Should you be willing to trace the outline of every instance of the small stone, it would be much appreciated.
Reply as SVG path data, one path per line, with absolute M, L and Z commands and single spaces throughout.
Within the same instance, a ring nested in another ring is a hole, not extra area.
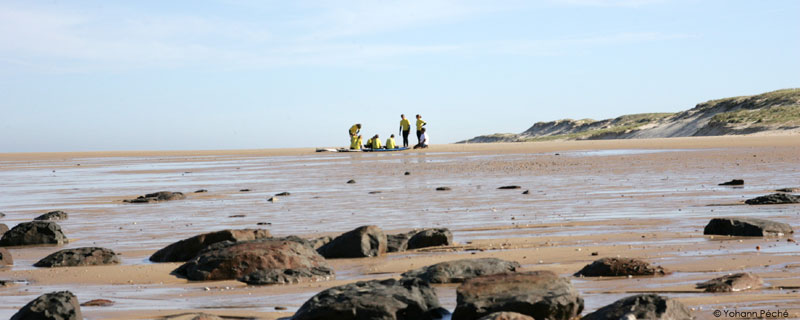
M 241 189 L 238 191 L 243 192 L 248 192 L 252 190 L 250 189 Z
M 403 174 L 407 176 L 410 175 L 410 172 L 407 171 Z
M 439 191 L 448 191 L 452 189 L 449 187 L 438 187 L 434 190 Z
M 591 256 L 598 256 L 599 254 L 599 252 L 593 252 L 592 251 Z
M 238 214 L 236 215 L 229 215 L 229 218 L 242 218 L 247 216 L 243 214 Z
M 80 304 L 80 306 L 94 306 L 103 307 L 110 306 L 114 305 L 114 302 L 110 300 L 106 299 L 93 299 Z
M 382 193 L 382 191 L 370 191 L 369 194 L 377 194 Z
M 196 193 L 205 193 L 209 191 L 205 189 L 200 189 L 193 192 Z
M 347 183 L 348 184 L 355 184 L 356 182 L 355 180 L 351 179 L 352 180 L 348 180 Z
M 283 192 L 275 194 L 275 196 L 288 196 L 292 194 L 289 192 Z
M 277 310 L 287 310 L 287 307 L 281 306 L 275 306 L 274 309 Z
M 502 190 L 519 189 L 521 189 L 521 187 L 517 185 L 509 185 L 507 186 L 502 186 L 497 188 L 497 189 Z
M 526 195 L 531 193 L 530 192 L 529 190 L 528 190 L 526 190 L 521 193 Z
M 734 179 L 732 180 L 718 184 L 718 185 L 723 186 L 737 186 L 744 185 L 744 180 L 742 179 Z

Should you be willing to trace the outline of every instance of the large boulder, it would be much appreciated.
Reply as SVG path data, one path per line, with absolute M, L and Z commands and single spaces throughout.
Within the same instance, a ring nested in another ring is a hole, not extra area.
M 318 249 L 317 250 L 320 254 L 326 258 L 348 258 L 375 257 L 385 254 L 387 249 L 387 239 L 384 233 L 378 226 L 363 226 L 340 235 Z
M 50 221 L 33 221 L 29 222 L 24 222 L 17 225 L 2 235 L 0 239 L 0 246 L 18 246 L 29 245 L 52 244 L 60 245 L 66 243 L 68 240 L 57 223 Z
M 652 266 L 647 262 L 642 260 L 631 258 L 601 258 L 587 265 L 573 275 L 578 276 L 590 277 L 613 276 L 656 276 L 669 274 L 670 272 L 659 266 Z
M 562 278 L 550 271 L 534 271 L 491 275 L 473 278 L 465 281 L 457 290 L 457 306 L 452 316 L 452 320 L 470 320 L 477 319 L 495 312 L 506 311 L 520 313 L 537 319 L 568 320 L 577 317 L 583 309 L 583 300 L 567 278 Z
M 4 248 L 0 248 L 0 267 L 13 265 L 13 259 L 11 254 L 8 250 Z
M 536 320 L 529 316 L 514 312 L 496 312 L 491 314 L 490 314 L 480 318 L 477 320 Z
M 120 263 L 119 257 L 113 250 L 97 247 L 83 247 L 81 248 L 74 248 L 61 250 L 51 254 L 35 263 L 34 267 L 62 267 L 85 266 L 116 264 Z
M 158 192 L 147 194 L 138 197 L 134 199 L 129 199 L 123 200 L 123 202 L 132 203 L 146 203 L 163 201 L 178 200 L 185 199 L 185 195 L 180 192 L 162 191 Z
M 262 229 L 249 229 L 235 230 L 227 229 L 214 232 L 197 235 L 171 244 L 159 250 L 152 255 L 149 260 L 155 262 L 185 262 L 196 256 L 201 250 L 215 243 L 226 241 L 239 242 L 267 238 L 271 236 L 268 230 Z
M 775 193 L 768 195 L 749 199 L 745 201 L 746 204 L 755 205 L 778 204 L 793 204 L 800 203 L 800 195 L 796 195 L 784 193 Z
M 789 224 L 764 219 L 752 218 L 713 218 L 705 227 L 703 233 L 707 235 L 751 236 L 761 237 L 764 236 L 779 236 L 794 233 Z
M 511 261 L 507 261 L 495 258 L 481 258 L 477 259 L 464 259 L 439 263 L 406 272 L 401 275 L 405 278 L 419 278 L 431 283 L 458 283 L 463 282 L 468 279 L 480 276 L 498 274 L 502 273 L 513 272 L 520 267 L 519 263 Z
M 387 236 L 387 252 L 400 252 L 415 249 L 436 246 L 444 246 L 453 244 L 453 236 L 449 229 L 445 228 L 430 228 L 426 229 L 413 230 L 409 232 L 405 233 L 390 235 Z
M 734 292 L 758 288 L 763 284 L 763 280 L 758 276 L 749 272 L 747 273 L 739 273 L 727 275 L 712 279 L 708 281 L 696 284 L 696 288 L 703 289 L 707 292 Z
M 581 320 L 608 320 L 631 319 L 674 320 L 690 320 L 692 318 L 687 307 L 676 300 L 660 296 L 656 294 L 642 294 L 624 298 L 612 303 L 584 316 Z
M 64 220 L 68 219 L 68 215 L 66 212 L 58 210 L 59 211 L 54 211 L 48 212 L 37 217 L 33 219 L 35 220 Z
M 226 280 L 239 279 L 260 271 L 271 271 L 289 274 L 293 271 L 298 278 L 308 274 L 317 275 L 323 270 L 327 270 L 331 277 L 333 273 L 332 268 L 328 265 L 324 258 L 311 248 L 307 241 L 294 237 L 287 238 L 273 238 L 236 242 L 222 242 L 214 244 L 202 251 L 194 258 L 185 263 L 173 272 L 190 280 Z M 302 280 L 291 281 L 281 278 L 285 282 L 299 282 Z
M 14 320 L 26 320 L 30 319 L 43 320 L 82 320 L 83 318 L 77 298 L 74 294 L 68 291 L 48 293 L 40 296 L 23 307 L 9 319 Z
M 359 320 L 363 319 L 380 320 L 420 320 L 437 319 L 448 312 L 441 308 L 435 291 L 428 283 L 418 279 L 407 279 L 401 280 L 390 279 L 384 280 L 361 281 L 327 289 L 317 294 L 304 303 L 291 320 Z

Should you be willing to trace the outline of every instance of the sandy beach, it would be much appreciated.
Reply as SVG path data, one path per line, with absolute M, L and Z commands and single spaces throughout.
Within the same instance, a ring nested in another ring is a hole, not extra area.
M 12 227 L 51 210 L 68 211 L 69 219 L 59 222 L 70 243 L 60 246 L 9 247 L 15 265 L 0 268 L 0 280 L 12 280 L 12 284 L 0 288 L 0 318 L 9 318 L 22 306 L 43 293 L 70 289 L 82 301 L 107 298 L 116 304 L 109 307 L 81 307 L 86 319 L 151 319 L 192 312 L 204 312 L 222 316 L 267 319 L 289 318 L 307 299 L 323 289 L 360 280 L 396 278 L 403 272 L 442 261 L 468 258 L 493 257 L 520 262 L 524 270 L 549 270 L 570 278 L 585 300 L 585 314 L 634 293 L 657 293 L 678 299 L 689 307 L 696 319 L 726 319 L 712 315 L 714 310 L 786 310 L 792 318 L 800 318 L 800 249 L 795 234 L 781 237 L 749 237 L 703 236 L 703 227 L 714 217 L 755 217 L 789 223 L 796 232 L 800 227 L 800 205 L 747 206 L 742 201 L 783 188 L 800 186 L 800 135 L 752 136 L 482 144 L 436 145 L 427 150 L 386 153 L 315 153 L 313 148 L 260 150 L 21 153 L 0 154 L 0 222 Z M 188 281 L 169 274 L 181 263 L 151 263 L 147 257 L 170 243 L 206 232 L 223 229 L 266 228 L 275 236 L 296 235 L 305 238 L 339 234 L 363 225 L 377 225 L 388 234 L 419 228 L 450 228 L 457 244 L 359 259 L 328 259 L 336 273 L 336 280 L 291 285 L 249 286 L 239 281 Z M 571 275 L 599 257 L 638 257 L 674 272 L 662 277 L 578 278 Z M 62 248 L 102 246 L 122 254 L 121 264 L 110 266 L 47 268 L 32 267 L 36 261 Z M 763 277 L 764 288 L 732 293 L 707 293 L 695 288 L 695 283 L 743 270 Z M 187 199 L 147 204 L 128 204 L 121 200 L 163 190 L 184 192 Z M 442 306 L 452 311 L 456 304 L 455 285 L 435 285 Z M 717 186 L 730 179 L 745 179 L 744 187 Z M 278 192 L 292 192 L 274 204 L 266 200 Z M 520 185 L 520 190 L 497 190 L 503 185 Z M 450 187 L 450 191 L 434 191 L 439 186 Z

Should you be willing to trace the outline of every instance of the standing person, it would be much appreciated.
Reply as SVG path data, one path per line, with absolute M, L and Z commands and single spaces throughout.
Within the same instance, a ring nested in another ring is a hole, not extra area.
M 410 130 L 410 121 L 403 115 L 405 114 L 401 114 L 400 129 L 400 133 L 402 134 L 403 138 L 403 147 L 408 147 L 408 137 Z
M 420 142 L 412 148 L 415 149 L 424 148 L 428 148 L 429 143 L 430 144 L 428 135 L 425 128 L 422 128 L 420 132 Z
M 421 115 L 417 114 L 416 117 L 416 133 L 418 140 L 418 144 L 422 142 L 421 138 L 421 134 L 424 132 L 423 130 L 426 123 L 422 118 Z
M 393 134 L 391 134 L 389 138 L 387 138 L 386 142 L 385 149 L 393 149 L 397 148 L 394 137 L 396 136 Z
M 361 127 L 362 127 L 360 123 L 357 123 L 350 127 L 349 132 L 349 136 L 352 137 L 356 135 L 360 132 Z

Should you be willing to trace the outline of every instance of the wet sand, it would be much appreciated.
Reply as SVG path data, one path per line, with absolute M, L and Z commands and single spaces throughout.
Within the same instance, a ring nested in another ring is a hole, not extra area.
M 20 307 L 42 293 L 69 289 L 82 301 L 100 298 L 116 301 L 114 307 L 82 307 L 87 319 L 147 319 L 191 311 L 272 319 L 290 316 L 306 299 L 324 288 L 359 280 L 395 277 L 404 271 L 442 261 L 473 257 L 495 257 L 519 261 L 525 270 L 551 270 L 567 277 L 598 257 L 639 257 L 676 272 L 664 277 L 591 279 L 571 278 L 587 302 L 585 314 L 625 296 L 641 292 L 656 292 L 677 298 L 689 306 L 698 319 L 714 319 L 713 310 L 788 310 L 793 318 L 800 318 L 800 246 L 786 238 L 739 238 L 702 236 L 702 229 L 710 218 L 725 216 L 761 217 L 788 223 L 797 231 L 800 226 L 800 205 L 746 206 L 741 201 L 786 187 L 800 187 L 800 135 L 461 145 L 437 145 L 423 152 L 383 153 L 314 153 L 312 149 L 21 154 L 0 154 L 0 211 L 7 214 L 0 221 L 11 227 L 47 211 L 65 210 L 71 217 L 59 223 L 71 242 L 63 247 L 10 248 L 16 265 L 0 269 L 0 279 L 20 280 L 17 284 L 0 289 L 0 318 L 8 318 Z M 180 264 L 151 264 L 148 255 L 172 242 L 201 233 L 226 228 L 268 228 L 273 235 L 331 236 L 367 224 L 376 224 L 389 233 L 424 227 L 447 227 L 453 231 L 457 245 L 387 255 L 380 258 L 330 260 L 338 275 L 335 281 L 283 286 L 252 287 L 235 281 L 188 282 L 168 274 Z M 115 266 L 42 269 L 31 265 L 56 249 L 99 245 L 122 253 L 122 264 Z M 731 293 L 702 293 L 693 285 L 726 273 L 751 271 L 765 278 L 765 289 Z M 121 200 L 160 190 L 187 192 L 188 199 L 154 204 L 124 204 Z M 443 306 L 451 310 L 455 307 L 455 285 L 436 286 Z M 741 189 L 716 185 L 737 177 L 747 182 Z M 285 191 L 293 193 L 274 204 L 266 201 L 272 194 Z M 496 190 L 501 185 L 521 185 L 521 190 Z M 438 186 L 450 186 L 452 191 L 433 191 Z M 196 189 L 208 189 L 208 193 L 191 193 Z

